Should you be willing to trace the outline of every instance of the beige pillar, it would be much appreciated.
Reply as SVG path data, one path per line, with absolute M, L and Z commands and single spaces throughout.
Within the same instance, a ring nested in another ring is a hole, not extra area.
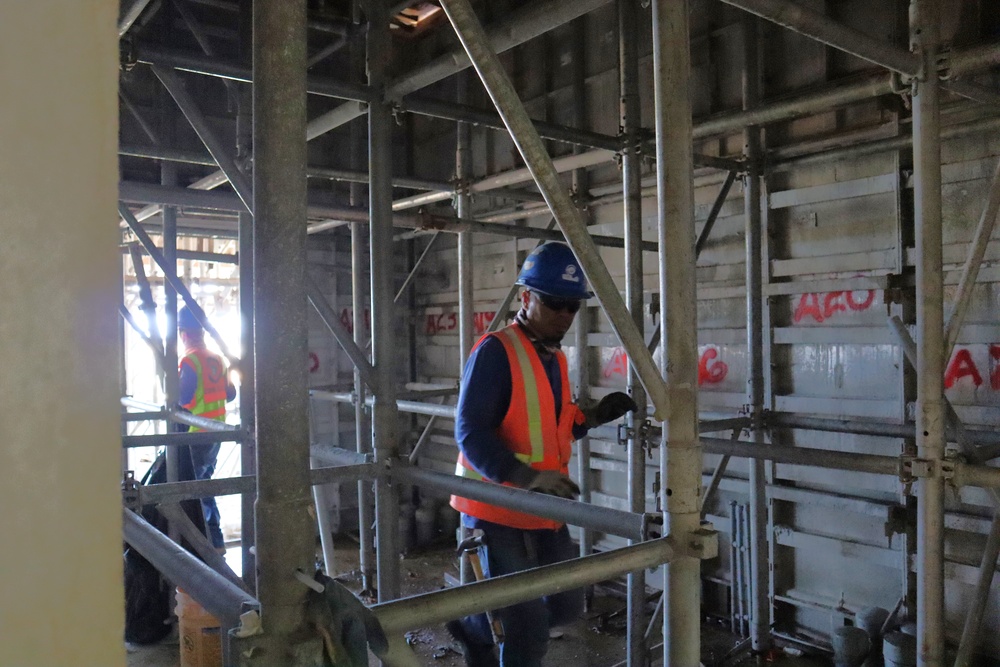
M 116 250 L 118 1 L 35 0 L 4 3 L 0 25 L 0 260 L 0 584 L 0 665 L 124 665 L 120 487 L 120 438 L 117 401 L 117 272 L 122 264 Z

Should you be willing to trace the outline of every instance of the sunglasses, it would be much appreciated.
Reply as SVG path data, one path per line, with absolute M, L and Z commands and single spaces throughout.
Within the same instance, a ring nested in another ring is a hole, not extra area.
M 577 313 L 581 307 L 582 303 L 581 299 L 563 298 L 555 297 L 537 292 L 533 292 L 539 299 L 546 308 L 555 311 L 566 311 L 572 314 Z

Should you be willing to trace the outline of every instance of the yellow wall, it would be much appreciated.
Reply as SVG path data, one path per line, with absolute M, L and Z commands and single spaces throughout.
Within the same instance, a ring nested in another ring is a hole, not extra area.
M 116 308 L 118 259 L 116 251 L 117 127 L 117 0 L 5 0 L 0 7 L 0 666 L 124 665 L 121 564 L 120 443 L 117 404 Z

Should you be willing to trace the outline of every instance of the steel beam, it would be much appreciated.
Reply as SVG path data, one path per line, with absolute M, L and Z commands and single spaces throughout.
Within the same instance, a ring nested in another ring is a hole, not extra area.
M 547 201 L 592 286 L 595 290 L 613 327 L 652 400 L 657 417 L 665 416 L 668 402 L 666 387 L 659 377 L 652 356 L 646 351 L 644 340 L 632 321 L 610 274 L 604 265 L 580 215 L 562 184 L 542 141 L 530 120 L 496 54 L 490 50 L 486 34 L 467 0 L 445 0 L 442 4 L 460 39 L 510 132 L 513 139 Z
M 665 421 L 660 450 L 661 504 L 669 515 L 668 528 L 675 539 L 688 540 L 700 526 L 700 496 L 702 468 L 702 449 L 699 441 L 697 395 L 698 369 L 692 133 L 690 71 L 690 42 L 687 0 L 653 0 L 653 77 L 655 101 L 658 225 L 659 246 L 672 251 L 659 253 L 659 298 L 661 325 L 661 386 L 669 393 L 669 405 L 658 406 L 656 417 Z M 697 667 L 700 663 L 700 617 L 701 590 L 700 559 L 682 556 L 664 568 L 663 662 L 674 667 Z
M 307 355 L 305 276 L 306 234 L 305 119 L 306 1 L 253 2 L 253 143 L 254 149 L 253 198 L 255 221 L 254 246 L 254 313 L 256 376 L 256 439 L 258 456 L 256 521 L 258 586 L 265 637 L 265 658 L 270 664 L 291 663 L 292 633 L 303 624 L 307 589 L 295 580 L 295 570 L 312 571 L 315 559 L 315 524 L 311 512 L 307 384 L 305 359 Z
M 177 75 L 171 70 L 155 66 L 151 69 L 170 94 L 209 152 L 218 164 L 249 211 L 253 209 L 253 194 L 251 183 L 238 167 L 232 155 L 208 124 L 193 98 L 188 92 Z
M 974 234 L 967 259 L 963 267 L 952 310 L 945 327 L 943 356 L 946 361 L 950 358 L 965 316 L 982 262 L 1000 211 L 1000 162 L 997 163 L 987 197 L 987 201 Z
M 721 0 L 726 3 L 757 15 L 791 30 L 868 61 L 906 75 L 915 76 L 921 67 L 920 58 L 900 48 L 845 26 L 820 13 L 786 0 Z

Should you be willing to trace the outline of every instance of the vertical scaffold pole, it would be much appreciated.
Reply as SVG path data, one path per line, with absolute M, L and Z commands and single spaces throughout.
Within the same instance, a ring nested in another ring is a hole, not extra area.
M 638 44 L 636 38 L 638 30 L 638 4 L 630 0 L 618 0 L 620 122 L 624 139 L 622 162 L 624 206 L 626 301 L 633 320 L 641 333 L 644 329 L 643 298 L 642 203 L 641 184 L 639 71 Z M 628 441 L 628 500 L 630 512 L 646 512 L 646 477 L 645 444 L 639 428 L 647 418 L 647 395 L 634 369 L 630 365 L 627 383 L 628 390 L 640 408 L 626 419 L 631 435 Z M 643 620 L 646 592 L 645 571 L 628 573 L 627 584 L 627 664 L 631 667 L 646 665 L 645 624 Z
M 690 78 L 690 43 L 687 0 L 655 0 L 653 4 L 653 76 L 654 80 L 659 244 L 664 251 L 659 254 L 659 290 L 661 326 L 661 374 L 666 382 L 669 401 L 660 450 L 662 489 L 661 501 L 666 510 L 669 534 L 682 541 L 700 527 L 700 509 L 702 452 L 698 432 L 697 380 L 698 376 L 695 241 L 693 214 L 693 162 Z M 700 660 L 700 605 L 701 593 L 700 560 L 683 556 L 665 567 L 664 663 L 673 667 L 698 667 Z
M 917 442 L 918 458 L 927 462 L 927 475 L 918 478 L 918 551 L 917 555 L 918 587 L 917 603 L 918 667 L 941 667 L 944 659 L 944 482 L 940 471 L 945 442 L 943 388 L 944 366 L 942 242 L 942 212 L 939 84 L 936 63 L 939 44 L 940 7 L 936 0 L 912 0 L 911 5 L 911 47 L 923 58 L 922 74 L 915 83 L 913 101 L 914 200 L 917 255 L 917 323 L 916 340 L 918 351 Z
M 267 656 L 260 656 L 273 664 L 291 663 L 291 634 L 303 624 L 305 593 L 309 590 L 295 580 L 295 570 L 312 571 L 315 555 L 315 522 L 311 514 L 307 385 L 306 368 L 306 300 L 304 281 L 306 242 L 306 125 L 306 1 L 253 3 L 253 139 L 255 158 L 253 180 L 255 224 L 254 245 L 254 312 L 256 376 L 256 427 L 258 451 L 256 516 L 258 587 Z
M 398 416 L 393 361 L 395 357 L 393 307 L 394 291 L 393 287 L 392 166 L 392 118 L 389 105 L 382 99 L 371 102 L 369 110 L 369 156 L 371 288 L 371 314 L 373 362 L 376 372 L 376 388 L 372 412 L 372 432 L 376 461 L 385 466 L 398 455 Z M 387 476 L 375 481 L 378 597 L 380 602 L 396 599 L 400 594 L 399 548 L 399 495 Z M 391 53 L 391 42 L 386 4 L 383 0 L 368 0 L 367 7 L 369 23 L 368 40 L 368 68 L 369 84 L 378 96 L 384 93 L 387 67 Z
M 763 444 L 766 440 L 762 417 L 765 406 L 764 345 L 763 247 L 762 200 L 762 131 L 758 126 L 745 129 L 745 158 L 748 166 L 744 193 L 746 226 L 746 317 L 749 366 L 748 397 L 752 412 L 752 430 L 754 442 Z M 770 630 L 768 544 L 766 484 L 766 461 L 754 458 L 750 463 L 749 533 L 750 549 L 750 633 L 752 651 L 763 652 L 770 647 Z M 762 78 L 760 58 L 758 19 L 747 14 L 744 18 L 744 49 L 743 107 L 748 110 L 759 104 L 762 96 Z

